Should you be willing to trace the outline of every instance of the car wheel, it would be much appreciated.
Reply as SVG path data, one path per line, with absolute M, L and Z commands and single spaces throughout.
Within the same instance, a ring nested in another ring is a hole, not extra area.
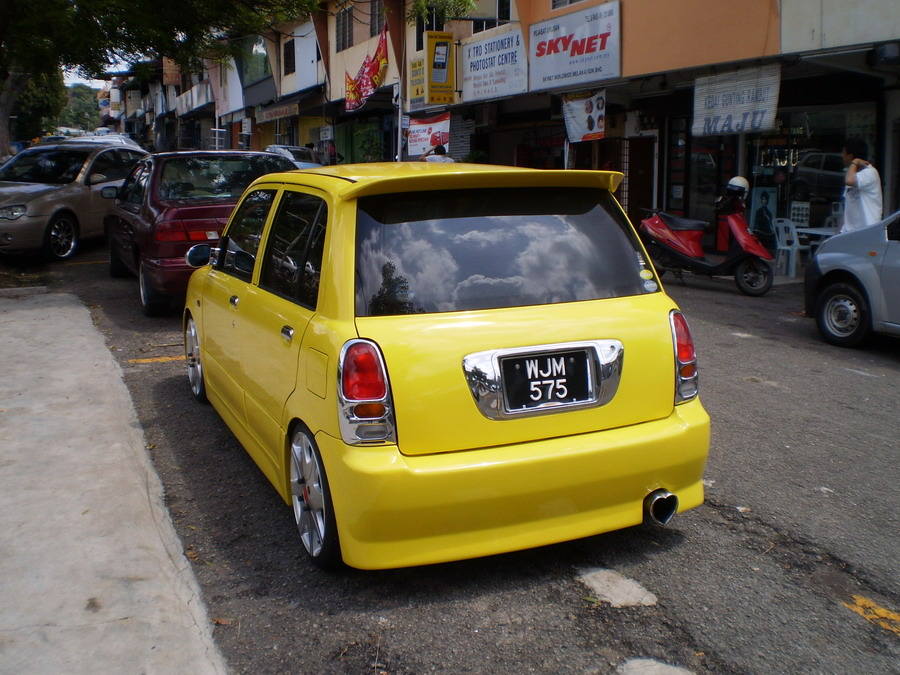
M 108 273 L 110 277 L 117 278 L 125 277 L 129 274 L 129 270 L 120 257 L 115 249 L 115 245 L 112 239 L 112 235 L 107 233 L 108 249 Z
M 328 483 L 317 447 L 310 431 L 299 424 L 292 434 L 289 453 L 291 498 L 295 519 L 303 545 L 313 564 L 325 570 L 340 565 L 341 559 L 335 519 Z
M 752 296 L 760 296 L 768 292 L 773 284 L 773 271 L 771 265 L 758 258 L 747 258 L 735 268 L 734 276 L 737 287 L 743 293 Z
M 140 296 L 143 315 L 150 317 L 155 317 L 163 315 L 168 308 L 169 298 L 152 288 L 147 277 L 144 263 L 141 261 L 139 265 L 139 280 Z
M 199 336 L 193 317 L 188 316 L 184 332 L 184 348 L 190 386 L 193 396 L 200 402 L 206 403 L 207 400 Z
M 833 284 L 825 288 L 818 298 L 816 305 L 816 315 L 817 327 L 826 341 L 837 346 L 852 347 L 859 345 L 870 334 L 870 323 L 868 303 L 865 297 L 855 285 L 841 282 Z
M 53 217 L 47 227 L 44 240 L 44 254 L 50 261 L 60 261 L 68 259 L 74 254 L 78 244 L 78 227 L 77 222 L 72 214 L 62 213 Z

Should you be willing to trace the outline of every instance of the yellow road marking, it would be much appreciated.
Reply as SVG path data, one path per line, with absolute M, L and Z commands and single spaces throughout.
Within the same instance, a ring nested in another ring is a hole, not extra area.
M 858 614 L 867 620 L 881 627 L 900 636 L 900 614 L 881 607 L 869 599 L 858 595 L 853 595 L 854 604 L 842 603 L 845 607 Z
M 183 361 L 185 358 L 184 354 L 179 356 L 158 357 L 135 359 L 128 360 L 128 363 L 140 364 L 155 363 L 159 363 L 173 361 Z

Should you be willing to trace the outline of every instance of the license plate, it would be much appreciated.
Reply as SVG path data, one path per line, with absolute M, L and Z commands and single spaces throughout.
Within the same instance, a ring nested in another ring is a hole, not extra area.
M 510 412 L 524 411 L 538 408 L 561 407 L 592 401 L 591 368 L 587 350 L 576 349 L 501 358 L 500 365 L 506 409 Z

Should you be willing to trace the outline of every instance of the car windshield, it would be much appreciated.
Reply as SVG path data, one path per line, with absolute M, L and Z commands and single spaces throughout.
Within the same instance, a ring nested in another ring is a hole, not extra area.
M 295 170 L 293 164 L 285 158 L 267 155 L 227 155 L 223 156 L 192 156 L 168 158 L 163 165 L 160 182 L 160 194 L 163 199 L 180 199 L 233 198 L 239 197 L 253 180 L 268 173 Z
M 508 188 L 421 192 L 372 196 L 359 199 L 356 238 L 356 315 L 371 316 L 461 311 L 570 302 L 657 292 L 658 286 L 633 231 L 609 193 L 595 189 Z
M 70 183 L 75 180 L 89 155 L 91 151 L 80 149 L 65 149 L 48 147 L 31 149 L 22 152 L 16 155 L 0 168 L 0 181 L 10 181 L 31 183 L 60 184 Z

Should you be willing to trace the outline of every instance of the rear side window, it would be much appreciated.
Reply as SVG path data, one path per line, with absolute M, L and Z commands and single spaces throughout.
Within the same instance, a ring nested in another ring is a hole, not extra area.
M 659 290 L 634 233 L 607 191 L 582 188 L 512 188 L 420 192 L 382 195 L 361 198 L 358 203 L 356 251 L 356 314 L 366 316 L 462 311 L 560 303 L 643 294 Z

